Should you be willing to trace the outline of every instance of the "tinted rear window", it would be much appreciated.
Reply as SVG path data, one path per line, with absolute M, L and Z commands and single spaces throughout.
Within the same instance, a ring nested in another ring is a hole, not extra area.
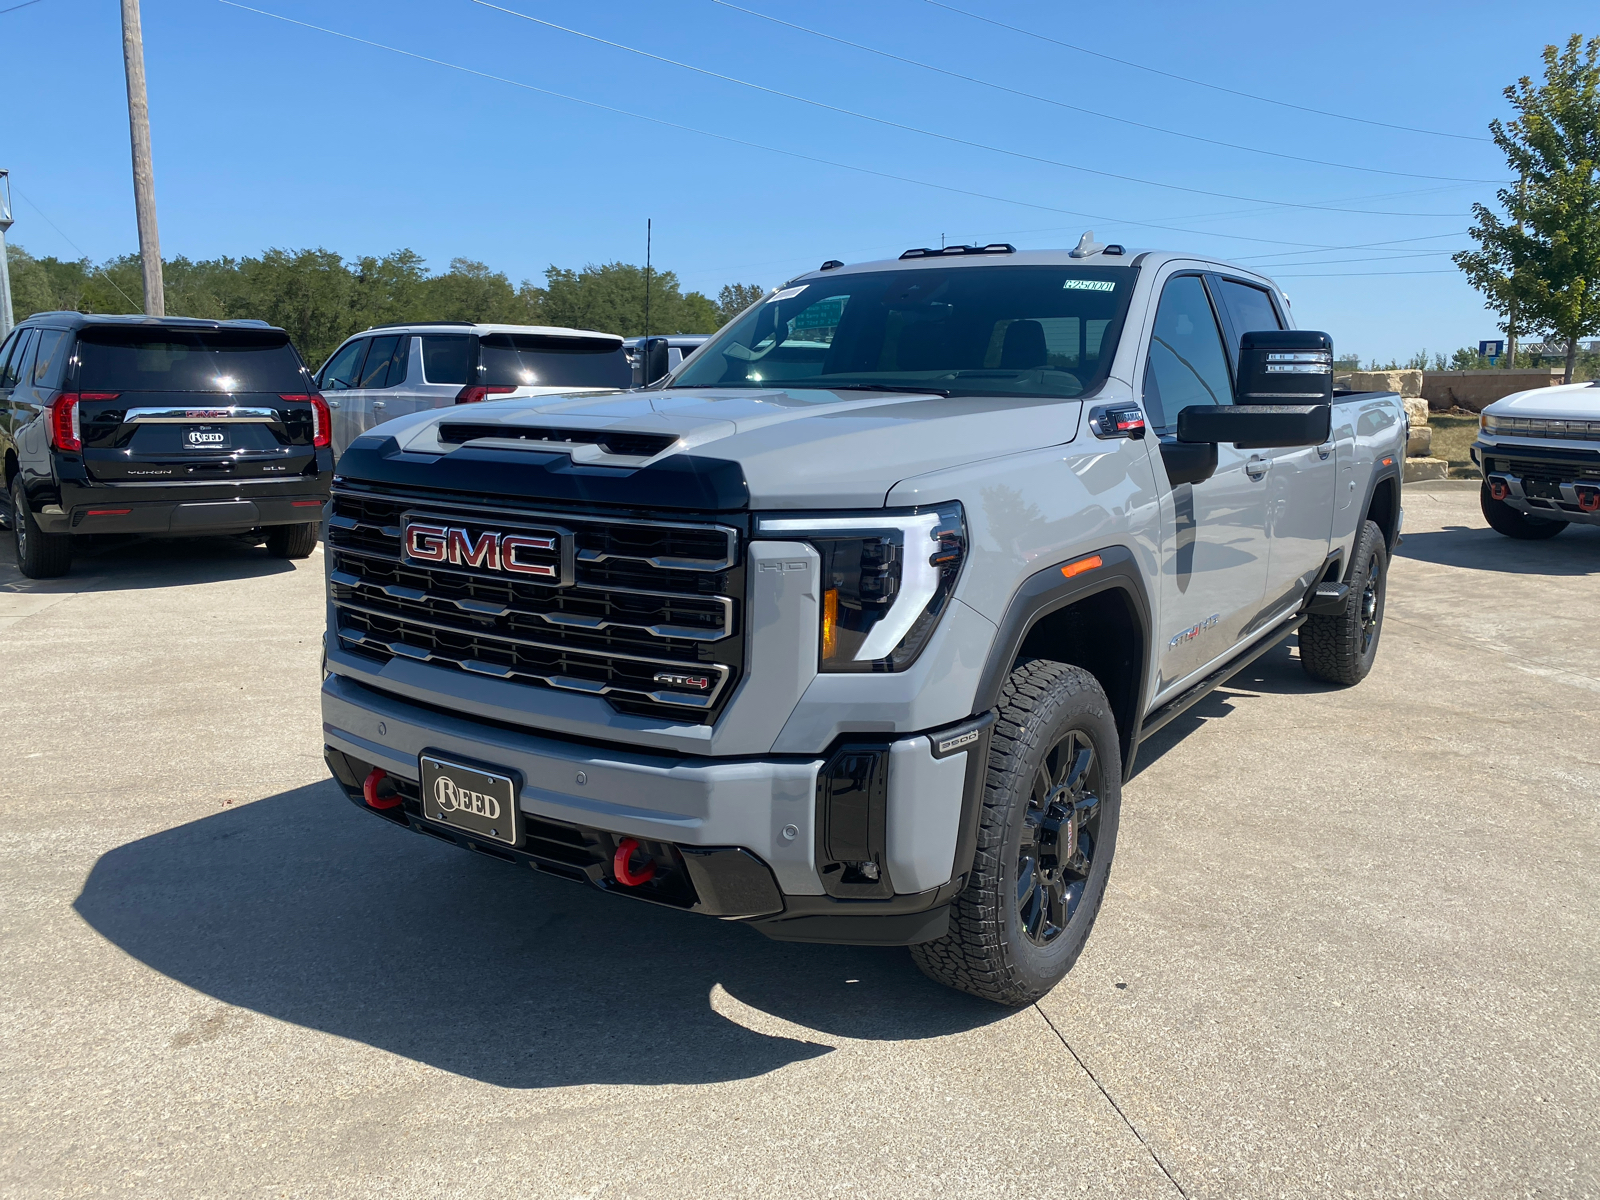
M 202 330 L 90 328 L 83 330 L 79 338 L 79 390 L 89 391 L 304 392 L 308 383 L 286 333 L 264 330 Z
M 488 386 L 578 386 L 628 388 L 632 382 L 632 372 L 619 341 L 512 334 L 491 334 L 482 336 L 480 344 L 479 383 Z

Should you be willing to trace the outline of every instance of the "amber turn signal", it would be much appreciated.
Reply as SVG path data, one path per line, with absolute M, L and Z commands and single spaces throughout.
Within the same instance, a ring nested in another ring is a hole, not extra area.
M 1069 579 L 1086 572 L 1100 567 L 1104 564 L 1100 555 L 1091 555 L 1065 565 L 1060 569 L 1063 576 Z
M 824 592 L 822 610 L 822 657 L 825 661 L 833 658 L 837 652 L 838 589 L 829 589 Z

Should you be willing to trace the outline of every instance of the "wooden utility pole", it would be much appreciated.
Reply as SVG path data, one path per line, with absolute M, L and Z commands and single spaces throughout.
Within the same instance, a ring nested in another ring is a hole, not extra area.
M 153 181 L 148 112 L 139 0 L 121 0 L 121 9 L 130 127 L 135 202 L 144 292 L 144 313 L 149 316 L 165 316 L 164 289 Z

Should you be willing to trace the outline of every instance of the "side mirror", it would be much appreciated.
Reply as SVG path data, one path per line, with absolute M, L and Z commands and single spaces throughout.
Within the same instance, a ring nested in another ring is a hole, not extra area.
M 1240 449 L 1286 448 L 1320 445 L 1328 440 L 1331 432 L 1331 405 L 1327 403 L 1311 404 L 1251 404 L 1192 406 L 1179 411 L 1177 423 L 1178 442 L 1211 443 L 1231 443 Z
M 1241 336 L 1237 375 L 1236 400 L 1239 405 L 1279 404 L 1330 404 L 1333 391 L 1333 354 L 1331 338 L 1323 332 L 1292 330 L 1248 331 Z
M 642 385 L 647 386 L 666 376 L 669 371 L 669 344 L 667 338 L 649 338 L 642 347 Z

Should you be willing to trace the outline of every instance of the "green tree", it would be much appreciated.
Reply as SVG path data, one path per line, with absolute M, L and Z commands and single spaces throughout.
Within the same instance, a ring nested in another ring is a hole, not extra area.
M 735 283 L 722 286 L 716 304 L 719 324 L 726 324 L 746 309 L 760 300 L 765 293 L 760 285 Z
M 1544 331 L 1567 346 L 1565 380 L 1571 383 L 1577 363 L 1579 338 L 1600 333 L 1600 37 L 1585 42 L 1575 33 L 1563 49 L 1546 45 L 1544 82 L 1536 84 L 1527 76 L 1503 92 L 1518 114 L 1512 122 L 1491 121 L 1490 131 L 1520 183 L 1497 193 L 1504 219 L 1482 204 L 1474 204 L 1476 222 L 1470 233 L 1480 248 L 1455 254 L 1453 259 L 1485 297 L 1487 307 Z
M 580 271 L 552 266 L 547 269 L 541 309 L 544 324 L 604 331 L 633 337 L 645 332 L 645 281 L 642 267 L 614 261 L 601 265 L 590 264 Z M 700 292 L 681 293 L 675 272 L 652 272 L 650 282 L 650 333 L 713 333 L 719 326 L 716 306 Z

